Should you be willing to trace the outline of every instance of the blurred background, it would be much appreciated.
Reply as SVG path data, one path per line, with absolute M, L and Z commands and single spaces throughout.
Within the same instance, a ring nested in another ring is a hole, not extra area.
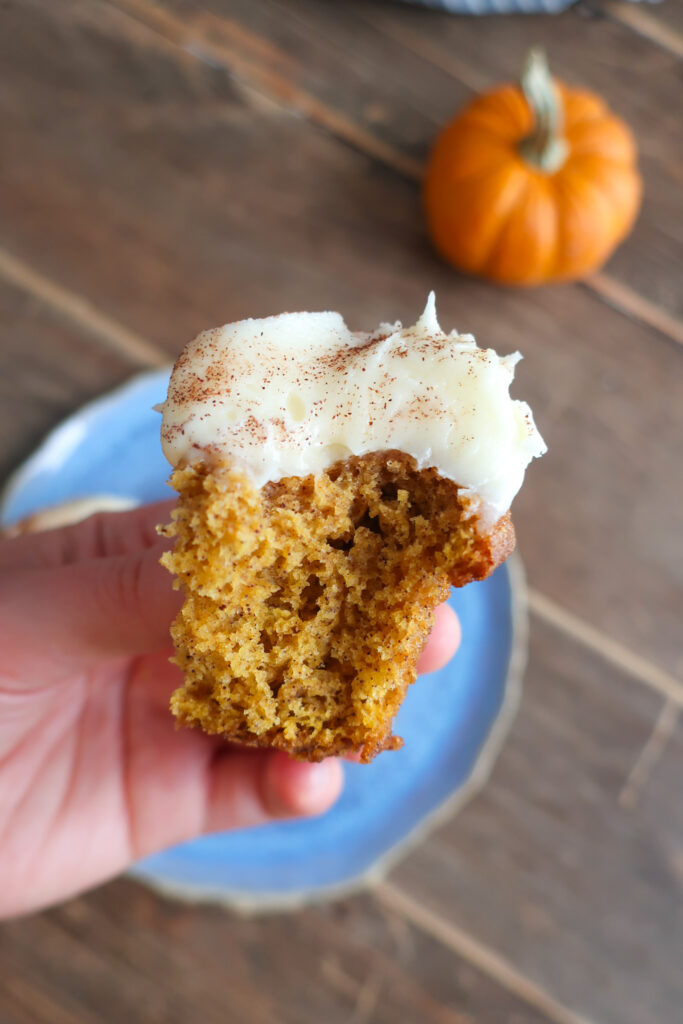
M 463 810 L 418 846 L 373 891 L 290 914 L 244 919 L 227 910 L 169 902 L 127 879 L 47 912 L 0 927 L 0 1022 L 55 1024 L 121 1021 L 377 1024 L 680 1024 L 683 1003 L 682 602 L 683 544 L 682 107 L 683 5 L 674 0 L 655 5 L 596 0 L 558 13 L 464 16 L 408 3 L 349 0 L 1 0 L 0 22 L 0 474 L 5 478 L 62 417 L 141 370 L 166 364 L 199 330 L 231 320 L 298 309 L 340 309 L 353 329 L 371 328 L 382 320 L 414 321 L 434 287 L 442 326 L 475 333 L 480 344 L 525 354 L 513 393 L 529 401 L 549 448 L 513 506 L 520 548 L 530 581 L 530 652 L 522 704 L 489 783 Z M 636 227 L 604 267 L 580 281 L 519 290 L 462 275 L 436 255 L 427 235 L 419 188 L 431 144 L 442 125 L 479 92 L 516 79 L 529 46 L 542 46 L 558 79 L 596 92 L 634 131 L 645 190 Z M 471 0 L 468 10 L 504 8 Z

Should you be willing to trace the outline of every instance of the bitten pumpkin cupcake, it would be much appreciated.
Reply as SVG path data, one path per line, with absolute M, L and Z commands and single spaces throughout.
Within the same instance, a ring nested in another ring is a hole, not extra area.
M 338 312 L 296 313 L 242 321 L 199 334 L 177 360 L 163 407 L 162 442 L 179 500 L 170 526 L 161 529 L 176 542 L 163 561 L 184 593 L 184 603 L 172 627 L 175 655 L 186 681 L 172 696 L 171 709 L 179 721 L 245 744 L 280 748 L 308 761 L 353 752 L 366 763 L 382 750 L 400 747 L 391 724 L 409 685 L 415 681 L 418 660 L 434 620 L 434 609 L 454 587 L 488 576 L 515 547 L 509 508 L 531 459 L 546 451 L 528 406 L 508 395 L 518 354 L 505 357 L 478 347 L 471 336 L 441 331 L 432 294 L 416 325 L 384 324 L 371 333 L 351 332 Z

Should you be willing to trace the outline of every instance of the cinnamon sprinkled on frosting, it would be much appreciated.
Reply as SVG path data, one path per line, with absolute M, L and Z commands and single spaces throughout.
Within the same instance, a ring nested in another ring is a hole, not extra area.
M 546 450 L 527 403 L 512 400 L 508 392 L 520 354 L 500 357 L 492 350 L 479 349 L 471 335 L 445 334 L 437 322 L 433 292 L 421 317 L 413 327 L 383 324 L 373 333 L 351 333 L 339 313 L 291 313 L 258 320 L 249 319 L 204 332 L 186 347 L 175 365 L 163 411 L 162 446 L 167 459 L 175 466 L 201 460 L 216 464 L 229 460 L 242 466 L 259 486 L 270 480 L 319 472 L 343 457 L 396 448 L 415 457 L 419 468 L 433 467 L 466 490 L 478 514 L 490 524 L 506 511 L 521 485 L 527 464 Z

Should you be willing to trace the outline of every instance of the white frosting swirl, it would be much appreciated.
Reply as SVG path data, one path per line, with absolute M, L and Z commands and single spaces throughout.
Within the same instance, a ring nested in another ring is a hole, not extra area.
M 338 312 L 303 312 L 241 321 L 202 333 L 188 345 L 175 364 L 167 399 L 163 404 L 162 445 L 167 459 L 175 466 L 202 460 L 218 463 L 228 457 L 248 472 L 257 486 L 292 475 L 302 476 L 322 471 L 340 458 L 395 448 L 412 455 L 420 468 L 433 467 L 466 490 L 477 511 L 490 524 L 506 511 L 520 487 L 529 461 L 547 450 L 526 403 L 513 400 L 508 392 L 520 354 L 500 357 L 492 350 L 479 349 L 471 335 L 445 334 L 438 325 L 433 292 L 422 315 L 412 328 L 383 324 L 371 334 L 351 332 Z

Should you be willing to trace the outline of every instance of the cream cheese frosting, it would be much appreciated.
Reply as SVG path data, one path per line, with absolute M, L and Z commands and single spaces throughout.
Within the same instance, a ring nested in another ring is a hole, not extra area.
M 529 461 L 547 451 L 527 404 L 508 395 L 519 353 L 501 357 L 492 350 L 479 348 L 471 335 L 445 334 L 438 323 L 433 292 L 422 315 L 413 327 L 382 323 L 373 333 L 351 332 L 336 312 L 300 312 L 240 321 L 204 332 L 187 346 L 175 364 L 166 401 L 162 405 L 162 445 L 165 456 L 174 467 L 201 461 L 214 465 L 229 461 L 242 467 L 258 486 L 292 475 L 301 476 L 321 472 L 342 457 L 396 449 L 415 457 L 419 469 L 433 467 L 463 488 L 477 514 L 491 524 L 507 511 L 520 486 Z

